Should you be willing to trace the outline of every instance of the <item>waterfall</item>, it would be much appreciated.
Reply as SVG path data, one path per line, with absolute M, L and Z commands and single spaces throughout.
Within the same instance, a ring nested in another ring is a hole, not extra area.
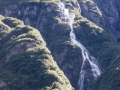
M 91 66 L 91 70 L 94 78 L 96 80 L 99 75 L 101 74 L 101 69 L 100 71 L 99 65 L 96 59 L 92 56 L 90 54 L 86 48 L 79 42 L 76 40 L 76 37 L 74 31 L 73 26 L 75 15 L 74 14 L 70 14 L 69 11 L 69 9 L 65 8 L 65 4 L 62 2 L 60 2 L 61 17 L 61 20 L 65 22 L 68 22 L 71 30 L 70 35 L 70 39 L 72 43 L 81 49 L 83 61 L 81 68 L 80 74 L 79 77 L 78 86 L 79 84 L 79 90 L 84 90 L 84 79 L 86 70 L 84 68 L 86 64 L 85 62 L 87 62 L 85 61 L 89 62 L 90 66 Z

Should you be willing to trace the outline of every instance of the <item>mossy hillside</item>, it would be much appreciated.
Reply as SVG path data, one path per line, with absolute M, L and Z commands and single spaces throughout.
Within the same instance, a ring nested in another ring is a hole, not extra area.
M 69 82 L 57 65 L 54 61 L 49 50 L 46 48 L 46 44 L 42 38 L 39 32 L 35 29 L 29 26 L 24 26 L 24 24 L 22 22 L 20 25 L 19 20 L 11 18 L 5 18 L 0 21 L 2 22 L 6 25 L 13 28 L 9 28 L 11 29 L 9 33 L 4 37 L 0 40 L 0 45 L 1 51 L 0 49 L 0 54 L 1 62 L 0 60 L 1 65 L 0 72 L 0 79 L 1 83 L 6 83 L 1 87 L 0 88 L 3 90 L 5 89 L 10 90 L 48 90 L 52 89 L 61 90 L 65 89 L 66 90 L 72 90 L 72 87 L 71 87 Z M 14 23 L 15 22 L 18 22 L 18 24 Z M 13 24 L 12 22 L 11 19 L 12 21 L 13 19 Z M 12 26 L 11 26 L 11 22 L 12 24 Z
M 114 38 L 107 32 L 93 23 L 82 17 L 81 17 L 77 20 L 76 21 L 74 25 L 74 29 L 76 34 L 77 39 L 90 51 L 91 55 L 95 56 L 96 60 L 97 58 L 99 62 L 101 67 L 103 68 L 101 69 L 104 69 L 109 66 L 111 61 L 115 54 L 118 48 L 118 47 Z
M 94 85 L 93 90 L 97 90 L 95 89 L 100 90 L 102 89 L 103 90 L 119 90 L 120 88 L 120 81 L 119 83 L 120 79 L 120 60 L 119 62 L 120 58 L 120 50 L 118 50 L 117 54 L 116 52 L 116 57 L 109 67 L 108 67 L 98 79 Z

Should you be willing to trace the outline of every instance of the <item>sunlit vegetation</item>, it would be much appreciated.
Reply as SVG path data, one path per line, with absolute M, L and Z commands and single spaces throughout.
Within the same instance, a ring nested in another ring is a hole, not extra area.
M 56 63 L 53 59 L 51 55 L 51 52 L 47 49 L 46 44 L 41 36 L 39 31 L 29 26 L 25 26 L 22 21 L 12 18 L 3 18 L 1 15 L 1 25 L 8 27 L 9 30 L 8 31 L 5 36 L 1 38 L 0 43 L 0 86 L 1 84 L 0 89 L 3 90 L 48 90 L 52 89 L 61 90 L 72 90 L 72 88 L 69 82 L 62 71 L 59 69 Z

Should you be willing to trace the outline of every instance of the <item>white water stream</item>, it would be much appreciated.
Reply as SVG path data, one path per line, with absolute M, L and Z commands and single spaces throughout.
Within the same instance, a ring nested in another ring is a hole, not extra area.
M 101 74 L 101 69 L 100 71 L 99 65 L 97 61 L 94 57 L 90 55 L 88 51 L 81 43 L 76 40 L 76 37 L 74 31 L 73 26 L 75 15 L 74 14 L 70 14 L 69 11 L 70 10 L 65 8 L 65 4 L 62 2 L 60 2 L 61 17 L 61 20 L 65 22 L 68 22 L 70 26 L 71 31 L 70 34 L 70 39 L 72 43 L 81 49 L 83 61 L 81 68 L 80 74 L 79 77 L 78 86 L 79 84 L 79 90 L 84 90 L 84 79 L 86 71 L 84 68 L 86 64 L 86 61 L 89 62 L 90 66 L 91 66 L 91 70 L 94 78 L 96 80 L 99 75 Z

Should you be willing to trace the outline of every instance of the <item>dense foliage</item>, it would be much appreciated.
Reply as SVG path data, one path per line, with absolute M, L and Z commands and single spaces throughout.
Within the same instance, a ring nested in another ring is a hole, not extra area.
M 47 49 L 46 44 L 42 38 L 38 30 L 35 29 L 29 26 L 25 26 L 22 21 L 12 18 L 5 18 L 1 16 L 1 29 L 0 33 L 4 31 L 8 31 L 2 38 L 1 36 L 0 45 L 0 90 L 55 90 L 53 89 L 58 90 L 72 90 L 72 88 L 69 82 L 66 77 L 65 77 L 63 72 L 59 69 L 56 63 L 53 59 L 49 50 Z

